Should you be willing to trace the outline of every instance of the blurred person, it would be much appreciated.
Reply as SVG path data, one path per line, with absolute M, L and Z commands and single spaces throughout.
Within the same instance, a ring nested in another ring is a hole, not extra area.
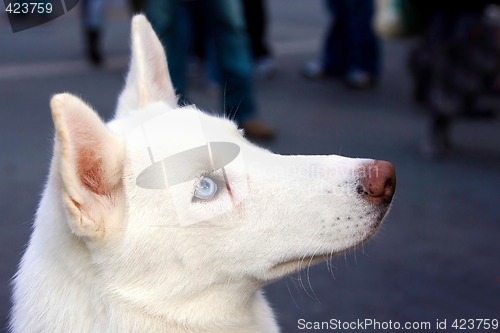
M 372 19 L 374 15 L 374 0 L 326 0 L 326 4 L 330 17 L 330 23 L 323 46 L 319 62 L 310 62 L 303 68 L 302 73 L 306 78 L 315 79 L 326 77 L 338 77 L 343 78 L 347 86 L 356 89 L 364 89 L 369 88 L 376 84 L 379 72 L 379 44 L 372 27 Z
M 188 75 L 189 79 L 194 79 L 202 77 L 201 83 L 204 87 L 206 92 L 213 96 L 217 96 L 220 89 L 220 81 L 216 59 L 216 52 L 213 43 L 210 43 L 210 36 L 208 36 L 205 28 L 207 24 L 205 17 L 204 6 L 198 1 L 185 1 L 181 9 L 181 13 L 186 21 L 184 28 L 189 31 L 188 37 L 191 39 L 189 40 Z
M 243 0 L 244 10 L 245 16 L 252 54 L 254 66 L 254 70 L 256 77 L 263 78 L 267 78 L 272 77 L 276 70 L 276 66 L 266 39 L 267 35 L 267 10 L 265 0 Z
M 82 11 L 81 11 L 85 42 L 86 46 L 86 55 L 89 62 L 98 67 L 102 65 L 103 61 L 103 57 L 101 45 L 103 26 L 104 26 L 106 5 L 106 0 L 82 0 Z
M 226 116 L 236 121 L 250 139 L 263 140 L 271 140 L 274 136 L 274 132 L 269 126 L 257 119 L 252 74 L 252 64 L 241 1 L 237 0 L 205 0 L 197 2 L 204 12 L 204 27 L 206 42 L 212 48 L 220 82 L 220 97 Z M 163 44 L 169 60 L 168 65 L 173 84 L 182 101 L 186 102 L 187 90 L 187 64 L 190 44 L 189 27 L 185 26 L 186 20 L 181 20 L 183 0 L 146 0 L 145 5 L 146 14 L 156 32 Z
M 494 110 L 483 108 L 478 104 L 479 98 L 486 93 L 493 91 L 500 75 L 500 19 L 495 23 L 485 17 L 485 10 L 489 4 L 500 3 L 500 1 L 435 0 L 431 3 L 414 2 L 427 7 L 430 17 L 424 35 L 410 54 L 409 64 L 414 83 L 414 99 L 428 111 L 430 118 L 428 130 L 421 150 L 427 157 L 436 158 L 443 157 L 450 147 L 450 131 L 453 120 L 466 117 L 478 119 L 491 118 L 494 114 Z
M 139 14 L 143 12 L 144 10 L 144 0 L 129 0 L 129 10 L 130 10 L 132 14 Z

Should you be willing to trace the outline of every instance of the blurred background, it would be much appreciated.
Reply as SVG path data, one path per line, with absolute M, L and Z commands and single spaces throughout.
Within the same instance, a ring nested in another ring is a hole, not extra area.
M 398 185 L 392 209 L 379 234 L 362 248 L 334 259 L 331 265 L 321 264 L 269 286 L 266 291 L 284 332 L 299 332 L 298 319 L 313 321 L 372 319 L 383 321 L 423 321 L 500 318 L 500 127 L 496 115 L 499 104 L 500 81 L 498 77 L 500 40 L 498 12 L 486 3 L 471 8 L 459 1 L 443 1 L 434 7 L 408 9 L 398 1 L 379 1 L 363 15 L 339 1 L 305 0 L 269 0 L 264 2 L 264 17 L 260 8 L 249 17 L 268 50 L 259 54 L 254 50 L 252 81 L 255 87 L 254 100 L 259 121 L 275 138 L 264 145 L 280 154 L 337 154 L 353 157 L 367 157 L 391 161 L 397 168 Z M 5 329 L 10 303 L 10 282 L 30 234 L 30 228 L 45 181 L 51 156 L 53 131 L 49 108 L 50 97 L 57 92 L 71 92 L 86 100 L 107 120 L 113 115 L 118 94 L 123 86 L 129 54 L 130 3 L 120 0 L 109 0 L 100 12 L 103 18 L 93 26 L 81 17 L 82 11 L 96 0 L 79 4 L 67 14 L 36 27 L 13 34 L 5 11 L 0 14 L 0 328 Z M 193 42 L 192 58 L 187 65 L 188 98 L 200 108 L 211 111 L 221 110 L 218 84 L 224 79 L 213 74 L 214 60 L 203 42 Z M 339 55 L 361 53 L 368 65 L 345 64 Z M 338 37 L 343 26 L 358 24 L 357 29 Z M 186 9 L 196 23 L 196 10 Z M 373 48 L 361 52 L 370 42 Z

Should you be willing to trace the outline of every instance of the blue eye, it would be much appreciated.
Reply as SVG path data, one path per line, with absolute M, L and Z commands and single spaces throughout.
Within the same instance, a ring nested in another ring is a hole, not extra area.
M 211 178 L 205 177 L 199 181 L 199 182 L 196 187 L 195 191 L 194 196 L 199 199 L 206 200 L 211 198 L 216 194 L 217 190 L 217 185 Z

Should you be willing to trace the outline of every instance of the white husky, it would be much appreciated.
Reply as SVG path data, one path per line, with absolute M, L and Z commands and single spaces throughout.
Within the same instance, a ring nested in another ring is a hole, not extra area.
M 192 107 L 179 107 L 168 73 L 166 59 L 160 43 L 144 16 L 135 16 L 132 25 L 132 58 L 125 88 L 120 97 L 115 119 L 106 125 L 89 106 L 73 95 L 61 94 L 52 97 L 51 106 L 56 132 L 54 154 L 45 190 L 37 213 L 32 236 L 13 283 L 13 305 L 10 324 L 11 332 L 99 332 L 166 332 L 170 333 L 193 332 L 279 332 L 278 326 L 260 290 L 264 285 L 309 265 L 318 263 L 359 244 L 374 234 L 389 208 L 395 185 L 394 167 L 388 162 L 332 156 L 280 156 L 255 146 L 246 140 L 231 121 L 207 115 Z

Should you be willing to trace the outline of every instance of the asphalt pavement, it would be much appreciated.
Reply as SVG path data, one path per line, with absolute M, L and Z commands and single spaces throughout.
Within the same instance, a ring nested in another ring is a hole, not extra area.
M 398 186 L 392 209 L 379 234 L 362 248 L 337 258 L 330 265 L 322 264 L 269 286 L 266 291 L 284 332 L 302 332 L 306 322 L 339 320 L 344 322 L 374 320 L 380 324 L 395 323 L 431 323 L 434 332 L 453 332 L 452 324 L 455 319 L 500 319 L 500 122 L 459 122 L 453 127 L 452 140 L 455 148 L 446 159 L 438 162 L 426 160 L 420 156 L 418 148 L 425 130 L 426 118 L 412 103 L 405 58 L 412 41 L 383 42 L 384 73 L 376 89 L 362 92 L 348 90 L 339 82 L 330 80 L 311 82 L 300 77 L 299 70 L 304 63 L 316 58 L 327 19 L 320 0 L 270 0 L 269 4 L 270 16 L 270 38 L 278 68 L 275 78 L 256 81 L 257 97 L 261 118 L 274 126 L 279 138 L 268 147 L 281 154 L 339 154 L 352 157 L 368 157 L 392 161 L 397 168 Z M 10 305 L 10 282 L 30 233 L 30 228 L 45 181 L 51 155 L 53 132 L 48 102 L 54 93 L 67 91 L 81 96 L 98 110 L 106 120 L 113 114 L 118 94 L 123 85 L 128 56 L 129 20 L 124 4 L 116 0 L 111 3 L 105 41 L 107 64 L 102 70 L 94 69 L 84 61 L 78 7 L 69 13 L 42 26 L 13 34 L 4 13 L 0 14 L 0 326 L 4 328 Z M 192 83 L 192 99 L 200 108 L 212 111 L 220 109 L 213 90 L 197 77 Z M 446 319 L 447 330 L 438 330 L 434 325 Z M 367 327 L 350 331 L 385 331 Z

